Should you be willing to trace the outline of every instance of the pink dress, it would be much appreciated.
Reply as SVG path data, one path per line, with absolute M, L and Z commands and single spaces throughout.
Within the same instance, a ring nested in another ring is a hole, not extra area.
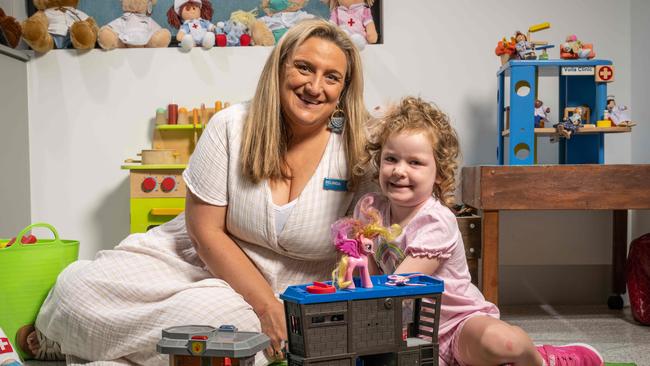
M 470 317 L 477 315 L 487 315 L 499 319 L 499 310 L 495 305 L 485 300 L 478 288 L 472 284 L 465 255 L 465 250 L 461 234 L 458 228 L 455 215 L 436 198 L 431 197 L 403 229 L 402 234 L 389 244 L 382 240 L 375 249 L 375 259 L 381 271 L 387 274 L 392 274 L 406 256 L 438 258 L 441 263 L 433 276 L 444 281 L 444 291 L 442 299 L 439 329 L 440 365 L 455 365 L 453 344 L 462 323 Z M 390 225 L 390 205 L 388 199 L 378 193 L 368 193 L 357 204 L 354 215 L 358 218 L 360 214 L 360 206 L 372 199 L 371 206 L 376 208 L 382 216 L 385 227 Z

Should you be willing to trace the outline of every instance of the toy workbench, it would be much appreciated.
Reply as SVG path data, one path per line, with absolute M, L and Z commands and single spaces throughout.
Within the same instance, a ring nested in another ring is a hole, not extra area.
M 403 277 L 383 275 L 372 277 L 373 288 L 363 288 L 355 277 L 355 289 L 346 289 L 328 293 L 311 293 L 308 289 L 309 285 L 289 286 L 281 297 L 284 301 L 289 339 L 288 366 L 316 365 L 343 366 L 363 365 L 428 366 L 438 365 L 438 328 L 443 282 L 426 275 L 411 275 L 405 282 Z

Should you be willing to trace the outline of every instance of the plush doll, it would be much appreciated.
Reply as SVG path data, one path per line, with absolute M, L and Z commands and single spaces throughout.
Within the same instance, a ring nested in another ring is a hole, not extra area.
M 225 37 L 226 41 L 225 46 L 247 46 L 251 45 L 251 37 L 248 28 L 245 23 L 235 19 L 231 18 L 225 22 L 219 22 L 217 26 L 217 32 L 219 36 Z M 223 46 L 223 44 L 219 43 L 219 46 Z
M 16 20 L 16 19 L 5 14 L 2 8 L 0 8 L 0 44 L 4 44 L 12 48 L 16 48 L 19 43 L 22 32 L 21 26 Z
M 161 28 L 150 16 L 153 7 L 157 0 L 121 0 L 124 13 L 121 17 L 114 20 L 100 29 L 98 40 L 100 45 L 103 49 L 110 50 L 115 48 L 136 47 L 147 47 L 151 48 L 162 47 L 167 47 L 171 39 L 171 33 L 166 29 Z
M 323 0 L 331 9 L 330 21 L 343 29 L 350 37 L 359 49 L 363 49 L 369 43 L 373 44 L 377 42 L 378 38 L 378 34 L 372 16 L 370 8 L 373 4 L 375 0 Z
M 215 44 L 215 34 L 216 26 L 211 23 L 213 12 L 212 3 L 208 0 L 175 0 L 174 3 L 167 12 L 168 22 L 174 28 L 179 29 L 176 38 L 180 43 L 181 49 L 188 51 L 194 46 L 201 46 L 207 49 L 212 48 Z
M 230 19 L 232 21 L 244 24 L 248 29 L 251 39 L 251 45 L 264 46 L 273 46 L 275 43 L 275 39 L 273 34 L 266 24 L 262 20 L 256 19 L 257 13 L 257 9 L 248 12 L 241 10 L 236 11 L 231 14 Z
M 66 48 L 71 42 L 74 48 L 84 50 L 94 48 L 97 38 L 98 28 L 94 19 L 76 8 L 79 0 L 34 0 L 34 4 L 38 11 L 22 23 L 23 40 L 36 52 L 44 53 L 54 48 Z
M 314 15 L 301 10 L 309 0 L 262 0 L 261 6 L 266 15 L 260 18 L 273 33 L 276 43 L 284 34 L 288 29 L 297 23 L 305 19 L 309 19 L 314 18 Z

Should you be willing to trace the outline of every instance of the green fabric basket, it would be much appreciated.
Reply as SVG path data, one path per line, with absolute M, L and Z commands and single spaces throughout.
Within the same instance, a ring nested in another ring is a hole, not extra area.
M 47 223 L 35 223 L 22 230 L 16 237 L 15 243 L 11 246 L 0 249 L 0 268 L 2 275 L 0 282 L 0 326 L 14 346 L 14 348 L 18 348 L 15 337 L 17 330 L 24 325 L 33 324 L 40 308 L 61 271 L 68 265 L 78 259 L 79 242 L 71 240 L 61 240 L 55 228 Z M 39 239 L 35 244 L 22 244 L 20 239 L 35 227 L 47 228 L 52 232 L 54 239 Z M 0 244 L 4 244 L 10 240 L 0 239 Z M 26 355 L 19 350 L 20 355 L 23 359 Z

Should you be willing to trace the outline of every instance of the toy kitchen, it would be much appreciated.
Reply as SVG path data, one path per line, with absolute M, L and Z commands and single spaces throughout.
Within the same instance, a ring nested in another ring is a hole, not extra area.
M 186 191 L 186 187 L 182 178 L 182 173 L 185 168 L 203 130 L 213 114 L 229 105 L 216 100 L 213 107 L 207 107 L 202 104 L 200 108 L 186 109 L 171 103 L 167 109 L 161 108 L 156 111 L 155 126 L 153 131 L 152 148 L 138 153 L 140 159 L 126 159 L 121 168 L 129 171 L 130 201 L 130 233 L 145 232 L 151 228 L 165 223 L 184 211 Z

